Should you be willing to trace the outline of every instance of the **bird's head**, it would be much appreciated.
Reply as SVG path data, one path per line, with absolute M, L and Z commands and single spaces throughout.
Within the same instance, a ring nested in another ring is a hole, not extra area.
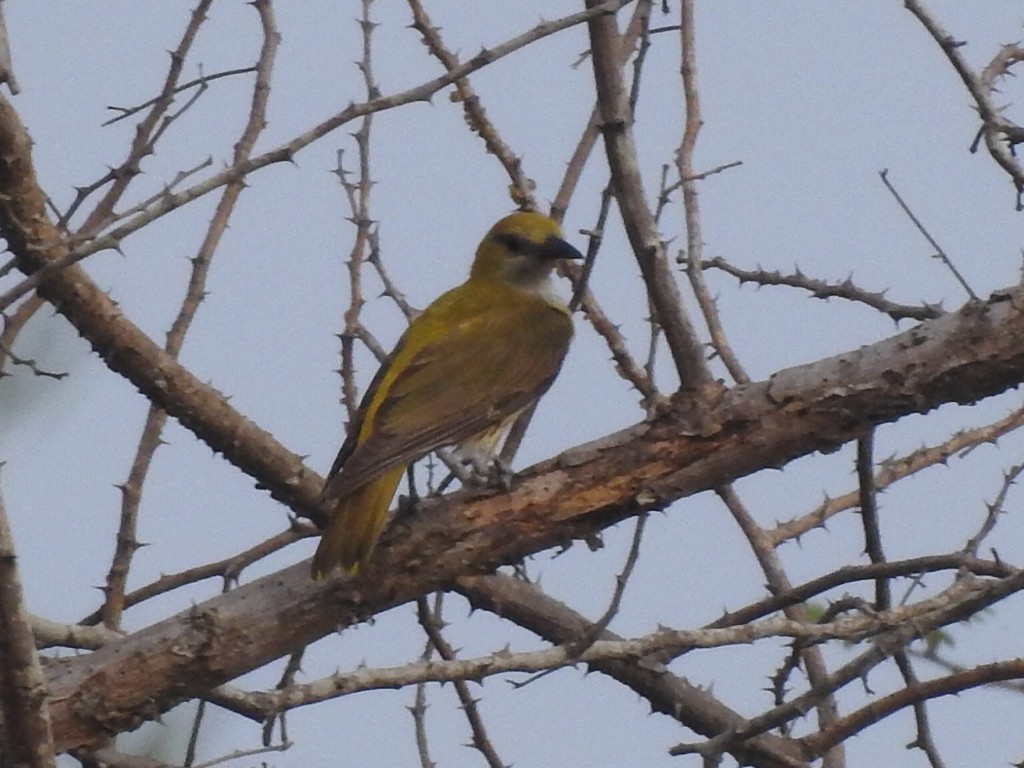
M 517 212 L 505 217 L 497 222 L 486 235 L 477 250 L 470 278 L 499 280 L 526 289 L 536 288 L 546 281 L 557 261 L 561 259 L 578 259 L 583 258 L 579 251 L 563 239 L 560 227 L 554 220 L 542 214 L 533 212 Z

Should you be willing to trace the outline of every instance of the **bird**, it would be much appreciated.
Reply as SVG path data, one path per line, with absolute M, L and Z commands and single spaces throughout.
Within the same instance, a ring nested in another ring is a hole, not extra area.
M 565 238 L 555 220 L 534 211 L 519 211 L 501 218 L 487 233 L 477 249 L 467 280 L 439 297 L 413 319 L 375 375 L 361 401 L 321 492 L 321 505 L 330 514 L 311 565 L 312 577 L 320 581 L 339 567 L 354 576 L 370 558 L 385 523 L 392 498 L 408 465 L 439 448 L 453 445 L 478 469 L 494 460 L 495 450 L 517 417 L 546 393 L 562 367 L 574 332 L 570 311 L 555 289 L 551 274 L 559 260 L 584 258 Z

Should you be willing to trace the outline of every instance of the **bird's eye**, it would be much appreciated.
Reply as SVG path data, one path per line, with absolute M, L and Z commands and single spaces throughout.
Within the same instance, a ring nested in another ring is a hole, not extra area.
M 512 253 L 520 253 L 526 250 L 528 244 L 524 237 L 512 233 L 502 233 L 498 238 L 501 243 Z

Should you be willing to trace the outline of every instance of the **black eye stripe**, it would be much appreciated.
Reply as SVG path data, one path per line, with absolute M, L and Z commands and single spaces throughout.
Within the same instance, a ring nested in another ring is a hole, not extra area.
M 513 253 L 522 253 L 527 251 L 530 247 L 533 244 L 525 238 L 514 233 L 500 233 L 496 239 Z

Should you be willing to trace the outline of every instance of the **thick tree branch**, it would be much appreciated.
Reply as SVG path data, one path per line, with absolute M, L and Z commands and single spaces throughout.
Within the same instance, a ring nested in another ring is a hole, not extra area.
M 382 542 L 376 558 L 357 579 L 335 578 L 323 586 L 309 580 L 305 562 L 246 585 L 85 656 L 53 664 L 50 671 L 55 737 L 62 748 L 87 743 L 108 729 L 120 729 L 266 663 L 328 633 L 452 583 L 459 575 L 481 572 L 592 533 L 645 510 L 662 509 L 678 499 L 819 450 L 829 450 L 861 434 L 866 427 L 929 410 L 947 402 L 970 403 L 1017 385 L 1024 377 L 1024 289 L 1016 289 L 869 346 L 819 362 L 779 372 L 769 380 L 731 390 L 709 414 L 719 428 L 711 434 L 692 435 L 685 419 L 672 412 L 535 466 L 519 477 L 509 493 L 487 493 L 471 489 L 452 494 L 415 519 L 397 522 Z M 308 505 L 308 481 L 290 487 Z
M 118 629 L 125 604 L 126 585 L 133 556 L 140 546 L 136 534 L 143 489 L 156 450 L 162 442 L 162 436 L 167 417 L 166 411 L 151 403 L 127 480 L 119 487 L 122 493 L 121 517 L 114 554 L 107 578 L 104 604 L 101 609 L 105 626 Z M 206 294 L 207 276 L 215 253 L 245 186 L 241 179 L 225 186 L 206 234 L 197 254 L 191 260 L 192 268 L 187 291 L 179 311 L 168 333 L 164 349 L 173 359 L 178 360 L 187 334 Z M 272 8 L 267 1 L 252 2 L 260 17 L 263 34 L 263 42 L 258 62 L 249 117 L 239 140 L 235 145 L 234 163 L 244 162 L 251 155 L 257 139 L 266 125 L 266 111 L 270 88 L 270 77 L 280 36 L 277 31 Z
M 283 448 L 273 437 L 233 409 L 222 394 L 192 374 L 138 328 L 122 312 L 115 302 L 78 267 L 73 265 L 51 273 L 40 285 L 37 292 L 57 308 L 104 359 L 109 367 L 132 381 L 145 396 L 194 432 L 215 451 L 231 456 L 231 462 L 253 477 L 272 478 L 273 496 L 294 507 L 301 507 L 296 490 L 301 489 L 307 508 L 312 508 L 318 482 L 303 466 L 299 457 Z M 68 246 L 46 214 L 45 195 L 36 182 L 30 154 L 31 140 L 9 101 L 0 96 L 0 232 L 24 273 L 33 273 L 68 255 Z
M 29 617 L 25 607 L 14 544 L 3 503 L 0 498 L 0 661 L 0 765 L 21 768 L 54 768 L 54 749 L 44 676 L 37 655 Z
M 478 54 L 446 74 L 405 91 L 347 107 L 286 144 L 240 162 L 186 190 L 166 196 L 155 206 L 73 254 L 47 215 L 44 195 L 35 178 L 31 157 L 31 140 L 9 101 L 0 96 L 0 231 L 25 274 L 53 270 L 38 289 L 95 349 L 110 368 L 126 377 L 146 396 L 249 475 L 268 481 L 273 497 L 315 518 L 319 516 L 315 501 L 320 481 L 303 467 L 299 457 L 281 447 L 271 436 L 232 409 L 223 395 L 186 370 L 125 317 L 116 304 L 72 262 L 84 254 L 116 246 L 120 239 L 161 215 L 267 165 L 292 159 L 297 151 L 357 117 L 410 102 L 426 99 L 443 87 L 539 39 L 592 18 L 613 13 L 628 0 L 606 0 L 578 13 L 540 24 L 529 31 Z

